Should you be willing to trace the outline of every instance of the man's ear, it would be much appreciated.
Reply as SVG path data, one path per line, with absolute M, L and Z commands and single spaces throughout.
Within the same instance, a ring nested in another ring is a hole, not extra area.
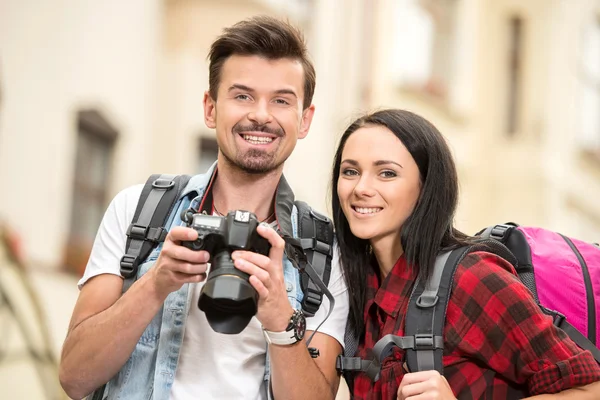
M 213 129 L 216 127 L 216 101 L 212 99 L 211 95 L 210 95 L 209 91 L 205 91 L 203 100 L 204 112 L 204 117 L 205 123 L 208 128 Z
M 315 110 L 315 107 L 312 103 L 308 108 L 303 111 L 301 123 L 299 133 L 297 138 L 302 139 L 306 137 L 309 131 L 311 125 Z

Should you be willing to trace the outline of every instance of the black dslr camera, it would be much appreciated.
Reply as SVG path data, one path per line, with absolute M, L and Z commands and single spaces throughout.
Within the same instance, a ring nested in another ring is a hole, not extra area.
M 259 222 L 252 212 L 238 210 L 229 212 L 226 216 L 214 216 L 198 213 L 193 210 L 185 210 L 182 214 L 182 220 L 190 227 L 198 232 L 198 239 L 194 241 L 183 241 L 182 245 L 193 250 L 206 250 L 210 255 L 211 267 L 199 297 L 198 306 L 206 315 L 208 321 L 213 330 L 220 333 L 235 334 L 240 333 L 248 324 L 257 311 L 258 294 L 249 282 L 249 275 L 235 268 L 231 255 L 234 250 L 246 250 L 269 256 L 270 243 L 256 232 Z

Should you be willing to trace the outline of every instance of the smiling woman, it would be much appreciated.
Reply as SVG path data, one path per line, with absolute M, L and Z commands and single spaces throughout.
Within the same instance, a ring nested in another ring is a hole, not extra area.
M 350 306 L 349 325 L 359 339 L 358 352 L 348 355 L 371 361 L 381 345 L 380 339 L 391 336 L 412 339 L 404 327 L 416 328 L 406 313 L 416 279 L 430 279 L 436 256 L 443 251 L 474 243 L 473 239 L 454 229 L 453 218 L 458 200 L 458 182 L 455 164 L 444 138 L 432 124 L 417 115 L 401 110 L 383 110 L 356 120 L 342 135 L 335 157 L 332 179 L 332 207 L 339 248 L 340 262 L 349 292 Z M 454 274 L 443 331 L 443 377 L 437 370 L 407 371 L 406 351 L 399 347 L 393 349 L 393 354 L 380 360 L 379 379 L 374 382 L 363 372 L 358 372 L 350 386 L 354 399 L 471 399 L 475 398 L 518 399 L 533 395 L 562 392 L 560 398 L 595 399 L 600 388 L 600 368 L 589 351 L 583 351 L 553 324 L 552 318 L 542 313 L 531 294 L 517 277 L 513 266 L 495 254 L 485 251 L 473 251 L 460 260 Z M 494 332 L 489 341 L 482 332 Z

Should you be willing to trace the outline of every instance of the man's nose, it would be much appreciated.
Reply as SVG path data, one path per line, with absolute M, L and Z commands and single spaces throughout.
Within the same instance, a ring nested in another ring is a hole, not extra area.
M 268 104 L 264 101 L 260 101 L 256 103 L 254 108 L 250 111 L 248 115 L 248 119 L 254 122 L 259 125 L 264 125 L 270 123 L 273 119 L 269 109 Z

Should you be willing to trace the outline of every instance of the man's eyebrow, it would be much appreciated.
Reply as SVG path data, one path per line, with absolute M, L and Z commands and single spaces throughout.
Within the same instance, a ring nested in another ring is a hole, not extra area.
M 256 91 L 252 88 L 242 84 L 233 84 L 228 88 L 228 92 L 230 92 L 234 90 L 240 90 L 248 92 L 252 92 Z M 273 92 L 278 95 L 291 95 L 297 98 L 298 97 L 294 90 L 290 89 L 279 89 Z
M 254 89 L 251 88 L 247 86 L 240 84 L 234 84 L 228 88 L 228 92 L 235 90 L 241 90 L 250 92 L 254 92 Z
M 291 89 L 280 89 L 273 92 L 276 94 L 282 95 L 286 94 L 291 95 L 297 98 L 298 97 L 296 93 Z

